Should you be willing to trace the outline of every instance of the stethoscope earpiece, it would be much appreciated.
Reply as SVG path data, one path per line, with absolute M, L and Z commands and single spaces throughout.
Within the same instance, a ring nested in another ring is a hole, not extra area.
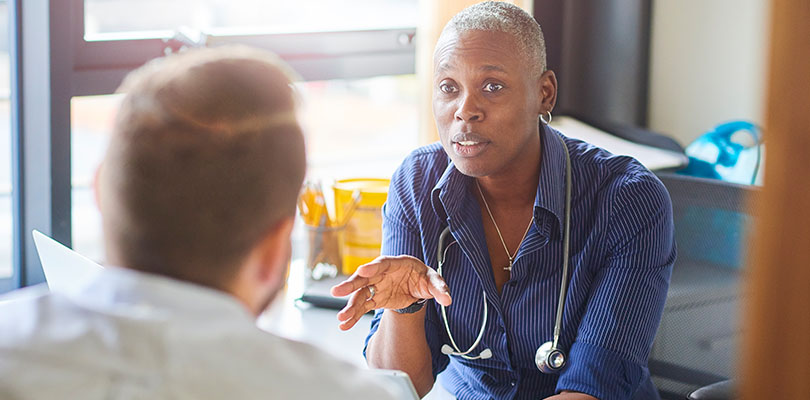
M 564 367 L 566 362 L 564 353 L 559 349 L 554 347 L 551 341 L 545 343 L 536 351 L 535 362 L 539 370 L 548 374 L 554 374 L 559 372 Z
M 470 356 L 466 354 L 455 351 L 449 344 L 446 344 L 441 347 L 441 352 L 446 355 L 455 355 L 469 360 L 482 359 L 487 359 L 491 358 L 493 354 L 491 349 L 487 348 L 483 350 L 476 356 Z
M 479 355 L 478 358 L 483 359 L 488 359 L 492 357 L 492 352 L 489 348 L 485 348 Z

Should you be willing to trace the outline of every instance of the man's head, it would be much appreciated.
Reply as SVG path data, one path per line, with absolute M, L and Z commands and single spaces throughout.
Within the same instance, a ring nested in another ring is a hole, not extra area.
M 108 261 L 128 268 L 163 275 L 228 291 L 238 283 L 246 263 L 263 264 L 268 282 L 279 286 L 289 254 L 289 234 L 297 197 L 305 172 L 304 140 L 296 118 L 290 71 L 278 58 L 260 51 L 241 47 L 190 51 L 151 62 L 128 76 L 118 91 L 126 93 L 118 114 L 109 148 L 98 177 L 98 198 L 103 220 Z
M 484 2 L 464 9 L 446 25 L 437 43 L 434 55 L 433 108 L 441 142 L 456 166 L 463 173 L 476 177 L 510 173 L 509 169 L 539 155 L 539 140 L 538 117 L 553 109 L 556 99 L 556 79 L 552 71 L 546 70 L 545 47 L 542 31 L 532 16 L 513 4 L 502 2 Z

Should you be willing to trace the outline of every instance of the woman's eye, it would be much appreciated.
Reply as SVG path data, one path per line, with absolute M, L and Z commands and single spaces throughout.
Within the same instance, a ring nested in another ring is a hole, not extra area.
M 444 93 L 453 93 L 457 91 L 457 90 L 454 86 L 445 83 L 440 85 L 440 90 Z
M 495 83 L 488 83 L 484 86 L 484 90 L 488 92 L 496 92 L 502 89 L 503 89 L 503 85 Z

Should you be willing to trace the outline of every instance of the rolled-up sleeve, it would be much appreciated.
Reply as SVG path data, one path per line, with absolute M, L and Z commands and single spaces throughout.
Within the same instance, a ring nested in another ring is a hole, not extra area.
M 586 393 L 603 400 L 630 398 L 648 374 L 647 360 L 663 309 L 676 252 L 670 198 L 662 183 L 653 174 L 640 174 L 622 182 L 616 191 L 605 241 L 610 249 L 606 258 L 594 275 L 593 288 L 576 339 L 569 352 L 568 365 L 557 382 L 557 392 L 568 390 Z

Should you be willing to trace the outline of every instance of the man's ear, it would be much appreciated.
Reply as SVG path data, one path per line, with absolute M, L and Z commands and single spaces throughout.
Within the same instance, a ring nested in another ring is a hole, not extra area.
M 541 100 L 539 114 L 544 115 L 548 112 L 552 112 L 556 104 L 557 92 L 557 80 L 554 72 L 550 70 L 546 70 L 540 77 L 539 82 L 539 95 Z
M 287 268 L 291 251 L 290 237 L 294 223 L 294 216 L 289 216 L 282 219 L 273 226 L 265 237 L 260 243 L 257 249 L 261 267 L 259 269 L 257 278 L 264 282 L 280 278 L 287 274 L 279 274 L 279 268 Z

